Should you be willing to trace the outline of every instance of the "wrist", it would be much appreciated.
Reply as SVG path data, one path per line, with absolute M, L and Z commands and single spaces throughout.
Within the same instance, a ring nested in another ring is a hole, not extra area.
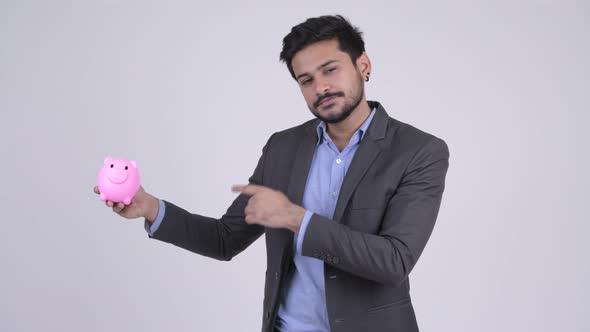
M 292 217 L 289 229 L 292 231 L 296 234 L 298 234 L 306 211 L 307 210 L 302 207 L 294 204 L 293 208 Z
M 159 212 L 159 199 L 155 197 L 150 195 L 148 200 L 147 209 L 147 210 L 144 217 L 151 226 L 153 223 L 156 219 Z

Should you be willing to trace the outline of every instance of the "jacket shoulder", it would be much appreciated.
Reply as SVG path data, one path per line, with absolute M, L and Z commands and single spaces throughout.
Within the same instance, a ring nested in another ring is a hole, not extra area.
M 315 129 L 318 124 L 319 120 L 317 119 L 310 119 L 302 124 L 279 131 L 272 134 L 269 139 L 273 145 L 279 143 L 285 144 L 288 143 L 295 143 L 299 142 L 300 138 L 309 133 L 310 132 L 315 132 Z
M 416 127 L 393 118 L 389 117 L 388 122 L 389 129 L 395 128 L 395 130 L 390 130 L 392 135 L 389 135 L 389 146 L 397 151 L 402 151 L 411 159 L 420 158 L 420 156 L 429 156 L 433 158 L 437 158 L 448 159 L 449 155 L 449 149 L 447 143 L 442 139 L 432 134 L 422 130 Z

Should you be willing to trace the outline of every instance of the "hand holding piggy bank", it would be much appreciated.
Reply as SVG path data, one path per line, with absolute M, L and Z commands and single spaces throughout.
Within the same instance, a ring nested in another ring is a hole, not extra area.
M 128 206 L 131 201 L 139 189 L 140 185 L 140 176 L 137 167 L 136 161 L 125 159 L 114 159 L 109 156 L 105 158 L 103 166 L 99 172 L 97 185 L 100 193 L 100 198 L 103 202 L 107 200 L 119 203 L 121 202 Z

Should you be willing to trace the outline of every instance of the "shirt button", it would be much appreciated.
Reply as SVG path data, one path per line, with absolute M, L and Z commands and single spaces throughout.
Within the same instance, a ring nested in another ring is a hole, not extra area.
M 332 191 L 332 196 L 335 197 L 337 197 L 338 193 L 334 191 L 333 193 Z
M 339 157 L 337 160 L 336 158 L 336 162 L 337 164 L 341 164 L 342 162 L 342 161 Z

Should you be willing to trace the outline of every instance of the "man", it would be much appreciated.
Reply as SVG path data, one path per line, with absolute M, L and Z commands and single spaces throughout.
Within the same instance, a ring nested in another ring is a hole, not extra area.
M 158 199 L 141 189 L 130 205 L 107 203 L 117 213 L 126 218 L 144 217 L 149 237 L 170 243 L 196 253 L 221 260 L 229 260 L 246 248 L 264 233 L 266 237 L 267 263 L 262 331 L 405 331 L 419 331 L 410 299 L 408 275 L 416 263 L 431 233 L 439 210 L 448 164 L 448 148 L 442 140 L 390 117 L 379 103 L 365 100 L 364 85 L 370 78 L 371 66 L 360 32 L 340 16 L 324 16 L 310 19 L 294 27 L 284 39 L 281 57 L 299 86 L 309 108 L 316 118 L 298 126 L 273 134 L 266 144 L 248 185 L 234 186 L 233 190 L 241 193 L 219 220 L 191 213 L 167 201 Z

